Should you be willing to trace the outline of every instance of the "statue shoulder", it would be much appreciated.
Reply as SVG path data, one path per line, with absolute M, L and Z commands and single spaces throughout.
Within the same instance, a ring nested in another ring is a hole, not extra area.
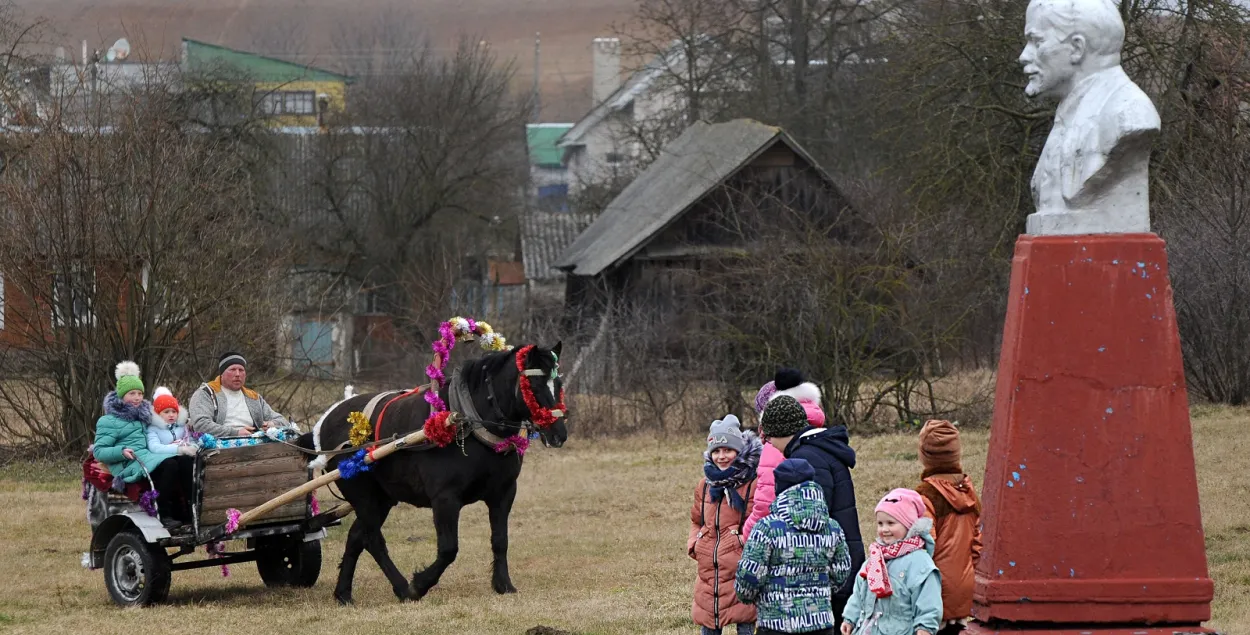
M 1160 118 L 1155 106 L 1147 94 L 1136 84 L 1124 75 L 1123 81 L 1118 82 L 1111 89 L 1100 115 L 1101 136 L 1109 142 L 1129 134 L 1156 132 L 1160 129 Z

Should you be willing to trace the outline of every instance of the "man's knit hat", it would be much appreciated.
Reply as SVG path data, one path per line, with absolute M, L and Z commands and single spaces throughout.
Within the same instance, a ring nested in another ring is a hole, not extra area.
M 792 397 L 784 395 L 771 399 L 761 416 L 760 431 L 762 435 L 772 438 L 782 438 L 795 435 L 808 425 L 808 420 L 806 412 L 802 405 Z
M 153 411 L 158 414 L 167 409 L 172 409 L 176 411 L 179 409 L 179 403 L 172 393 L 167 387 L 161 386 L 156 389 L 153 394 Z
M 815 479 L 815 470 L 807 460 L 800 458 L 791 458 L 783 461 L 774 469 L 775 493 L 780 494 L 790 487 Z
M 919 454 L 926 471 L 938 473 L 962 473 L 961 458 L 961 443 L 958 430 L 951 422 L 943 420 L 929 420 L 924 426 L 919 435 Z
M 770 381 L 762 386 L 757 393 L 755 400 L 755 408 L 757 415 L 761 414 L 766 407 L 770 399 L 777 391 L 774 381 Z
M 239 365 L 245 367 L 246 369 L 247 363 L 246 359 L 240 354 L 235 352 L 227 352 L 220 357 L 218 364 L 218 373 L 224 373 L 227 368 L 234 365 Z
M 122 361 L 115 368 L 115 373 L 116 383 L 115 388 L 117 396 L 120 397 L 131 391 L 136 390 L 143 391 L 144 387 L 140 377 L 140 369 L 138 365 L 132 361 Z
M 735 415 L 730 414 L 720 420 L 716 420 L 711 424 L 707 441 L 707 450 L 709 454 L 717 448 L 726 447 L 740 453 L 744 450 L 746 443 L 740 428 L 740 422 Z
M 923 499 L 920 494 L 910 489 L 900 488 L 890 491 L 875 507 L 875 512 L 884 512 L 896 520 L 908 530 L 925 514 L 925 507 Z

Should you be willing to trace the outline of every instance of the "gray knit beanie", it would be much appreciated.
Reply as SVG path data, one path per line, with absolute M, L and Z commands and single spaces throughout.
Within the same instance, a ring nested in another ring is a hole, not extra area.
M 780 395 L 769 402 L 761 416 L 760 431 L 762 435 L 771 438 L 783 438 L 793 436 L 809 425 L 805 409 L 797 400 L 788 395 Z
M 745 440 L 740 429 L 740 422 L 735 415 L 729 414 L 721 420 L 716 420 L 711 424 L 707 441 L 707 450 L 708 454 L 721 447 L 727 447 L 741 453 L 745 447 Z

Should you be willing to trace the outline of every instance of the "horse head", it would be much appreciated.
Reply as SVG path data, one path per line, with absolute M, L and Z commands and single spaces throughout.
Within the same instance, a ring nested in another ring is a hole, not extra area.
M 496 422 L 485 424 L 493 433 L 503 436 L 518 433 L 517 426 L 527 422 L 533 423 L 546 447 L 559 448 L 569 437 L 563 413 L 547 424 L 542 417 L 563 401 L 562 381 L 558 371 L 558 360 L 562 345 L 558 341 L 552 348 L 546 348 L 536 345 L 517 348 L 505 353 L 494 353 L 466 365 L 466 375 L 471 387 L 480 387 L 473 392 L 481 415 Z M 532 393 L 537 410 L 531 407 L 524 395 L 522 379 Z M 524 364 L 517 364 L 518 355 L 524 355 Z

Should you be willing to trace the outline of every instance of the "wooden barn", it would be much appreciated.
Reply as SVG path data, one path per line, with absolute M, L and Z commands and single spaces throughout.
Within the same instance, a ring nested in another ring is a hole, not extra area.
M 617 196 L 604 211 L 563 253 L 553 266 L 566 273 L 566 312 L 577 331 L 583 334 L 584 354 L 599 349 L 610 318 L 642 315 L 676 336 L 699 327 L 699 311 L 692 310 L 708 293 L 701 286 L 709 273 L 730 259 L 775 257 L 778 248 L 800 232 L 818 231 L 842 244 L 876 244 L 877 230 L 856 213 L 833 179 L 784 130 L 746 118 L 717 124 L 695 123 L 664 149 L 660 157 Z

